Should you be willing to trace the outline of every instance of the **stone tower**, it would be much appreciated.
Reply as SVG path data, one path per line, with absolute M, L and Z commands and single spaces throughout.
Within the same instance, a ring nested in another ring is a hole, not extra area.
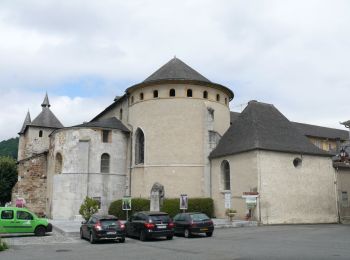
M 12 196 L 12 201 L 15 205 L 17 197 L 25 199 L 28 208 L 39 214 L 44 213 L 45 210 L 47 182 L 46 184 L 47 168 L 47 156 L 50 142 L 49 135 L 55 130 L 63 127 L 63 126 L 50 109 L 50 105 L 47 93 L 42 104 L 42 111 L 32 122 L 29 114 L 29 110 L 27 114 L 21 130 L 19 133 L 18 162 L 18 181 L 13 189 Z

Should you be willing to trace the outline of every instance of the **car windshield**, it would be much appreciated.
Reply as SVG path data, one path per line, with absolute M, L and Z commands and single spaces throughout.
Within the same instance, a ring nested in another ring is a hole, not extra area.
M 200 213 L 196 213 L 198 214 L 192 214 L 190 215 L 192 220 L 195 221 L 200 221 L 209 220 L 209 218 L 206 214 Z
M 117 220 L 115 219 L 102 219 L 100 222 L 103 228 L 111 227 L 116 226 L 117 226 Z
M 168 215 L 153 215 L 149 216 L 150 223 L 151 222 L 169 222 L 170 219 Z

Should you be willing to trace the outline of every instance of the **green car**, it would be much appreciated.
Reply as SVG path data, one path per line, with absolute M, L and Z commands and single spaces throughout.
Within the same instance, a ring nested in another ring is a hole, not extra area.
M 0 207 L 0 233 L 34 233 L 38 236 L 44 236 L 46 232 L 52 232 L 52 225 L 48 221 L 48 219 L 44 218 L 40 218 L 26 208 L 8 207 Z

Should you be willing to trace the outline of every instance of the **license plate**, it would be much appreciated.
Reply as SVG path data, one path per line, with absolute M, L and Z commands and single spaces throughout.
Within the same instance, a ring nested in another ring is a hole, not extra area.
M 107 235 L 115 235 L 117 233 L 115 232 L 107 232 Z
M 203 229 L 199 229 L 202 231 L 208 231 L 208 228 L 201 228 Z
M 157 225 L 157 228 L 160 229 L 165 229 L 166 227 L 166 225 Z

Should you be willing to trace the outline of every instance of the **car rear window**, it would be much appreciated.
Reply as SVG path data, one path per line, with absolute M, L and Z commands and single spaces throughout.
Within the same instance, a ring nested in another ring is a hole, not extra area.
M 118 220 L 116 219 L 104 219 L 100 220 L 100 222 L 103 228 L 111 227 L 116 226 L 117 226 L 118 222 Z
M 149 215 L 150 222 L 169 222 L 170 220 L 169 216 L 167 215 L 151 215 L 150 217 Z
M 196 214 L 192 214 L 190 215 L 192 220 L 195 221 L 200 221 L 209 220 L 209 218 L 206 214 L 200 213 Z

